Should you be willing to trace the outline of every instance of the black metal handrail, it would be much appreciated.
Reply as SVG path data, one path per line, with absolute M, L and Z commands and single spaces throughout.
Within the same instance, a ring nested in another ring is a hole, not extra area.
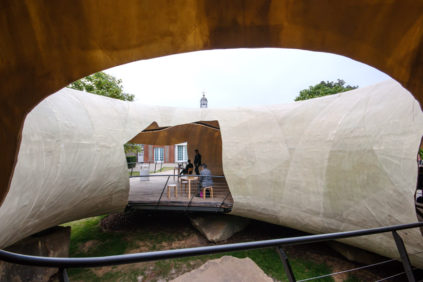
M 150 174 L 147 176 L 142 176 L 138 175 L 132 176 L 129 178 L 146 177 L 157 177 L 172 176 L 173 178 L 174 174 Z M 211 175 L 211 177 L 216 178 L 225 178 L 225 176 L 219 175 Z M 191 175 L 182 175 L 185 176 L 193 176 L 200 177 L 200 175 L 197 175 L 193 174 Z
M 278 247 L 313 243 L 360 236 L 376 234 L 401 230 L 419 227 L 423 227 L 423 222 L 414 223 L 366 229 L 314 235 L 277 239 L 249 242 L 210 246 L 159 251 L 101 257 L 72 258 L 54 257 L 45 257 L 19 254 L 2 250 L 0 250 L 0 259 L 10 263 L 25 265 L 48 267 L 53 267 L 62 269 L 84 267 L 97 267 L 132 263 L 182 257 L 193 256 L 217 253 L 270 247 Z

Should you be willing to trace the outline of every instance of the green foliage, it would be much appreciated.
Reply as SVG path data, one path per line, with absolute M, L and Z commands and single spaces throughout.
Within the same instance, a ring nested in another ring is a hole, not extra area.
M 140 176 L 140 172 L 138 171 L 129 171 L 128 174 L 130 177 L 136 176 Z
M 100 226 L 100 220 L 106 216 L 98 216 L 84 219 L 63 224 L 63 226 L 71 226 L 70 251 L 70 257 L 82 257 L 103 256 L 124 254 L 131 241 L 125 240 L 125 233 L 119 232 L 103 232 Z M 72 282 L 73 281 L 99 281 L 99 277 L 93 272 L 93 268 L 71 268 L 67 270 Z M 135 270 L 127 274 L 118 273 L 114 272 L 106 273 L 101 277 L 101 281 L 118 281 L 116 278 L 128 275 L 135 276 L 125 281 L 136 281 L 136 277 L 142 274 L 142 271 Z
M 344 282 L 360 282 L 361 280 L 355 276 L 351 274 L 349 274 L 347 278 L 347 279 L 344 280 Z
M 126 143 L 125 145 L 124 143 L 124 148 L 125 154 L 130 153 L 137 153 L 142 151 L 143 150 L 141 146 L 137 144 L 131 143 Z
M 159 231 L 148 228 L 142 230 L 127 230 L 123 232 L 106 232 L 101 229 L 100 222 L 104 215 L 71 222 L 63 225 L 71 227 L 70 257 L 108 256 L 138 251 L 140 241 L 151 250 L 169 249 L 173 242 L 177 242 L 189 236 L 187 232 L 172 232 L 172 228 Z M 219 258 L 224 255 L 228 255 L 240 258 L 250 257 L 266 274 L 280 281 L 287 281 L 283 266 L 275 248 L 258 249 L 189 257 L 164 260 L 149 263 L 129 265 L 123 269 L 115 266 L 105 272 L 95 272 L 95 268 L 83 268 L 67 269 L 72 281 L 136 281 L 138 276 L 142 275 L 148 281 L 147 273 L 155 273 L 165 279 L 173 272 L 186 272 L 198 267 L 209 260 Z M 296 279 L 303 279 L 331 273 L 331 269 L 325 263 L 319 263 L 290 256 L 288 251 L 289 260 Z M 331 277 L 312 281 L 334 281 Z M 349 277 L 350 281 L 358 281 L 353 277 Z
M 76 81 L 71 83 L 68 87 L 74 89 L 108 97 L 122 100 L 127 101 L 134 101 L 134 95 L 123 92 L 122 80 L 114 77 L 103 72 L 98 72 Z
M 328 95 L 331 95 L 351 90 L 358 88 L 358 86 L 354 86 L 346 85 L 345 87 L 345 81 L 338 78 L 337 82 L 327 81 L 322 81 L 318 84 L 311 86 L 307 89 L 301 90 L 299 96 L 295 97 L 295 101 L 305 100 Z
M 128 156 L 126 157 L 128 165 L 128 169 L 134 168 L 136 165 L 136 160 L 137 160 L 136 156 Z
M 423 160 L 423 149 L 420 148 L 418 154 L 419 154 L 421 159 Z
M 100 221 L 105 216 L 97 216 L 99 217 L 94 217 L 63 224 L 63 226 L 71 226 L 71 235 L 70 252 L 71 256 L 76 257 L 101 256 L 122 254 L 125 252 L 128 242 L 124 241 L 124 233 L 102 232 L 100 225 Z M 89 240 L 93 244 L 84 246 Z

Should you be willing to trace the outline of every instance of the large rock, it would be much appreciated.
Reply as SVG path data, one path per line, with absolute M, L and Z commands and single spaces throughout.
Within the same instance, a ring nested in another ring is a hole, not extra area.
M 211 242 L 217 242 L 225 240 L 229 238 L 234 234 L 244 229 L 247 225 L 249 221 L 248 219 L 240 217 L 228 215 L 204 215 L 202 216 L 198 216 L 190 217 L 191 222 L 195 228 L 207 238 Z
M 192 281 L 213 282 L 225 281 L 237 282 L 235 281 L 246 282 L 267 281 L 271 282 L 274 280 L 269 277 L 249 258 L 240 259 L 230 256 L 223 256 L 221 258 L 209 261 L 197 269 L 182 275 L 171 281 L 179 282 Z
M 66 257 L 69 255 L 70 233 L 71 227 L 61 227 L 57 226 L 31 236 L 24 239 L 5 249 L 7 251 L 23 254 L 40 256 L 57 257 Z M 58 269 L 54 268 L 35 267 L 8 263 L 0 260 L 0 281 L 38 281 L 53 281 Z
M 359 263 L 364 265 L 368 265 L 376 263 L 384 260 L 384 257 L 364 250 L 359 248 L 348 245 L 338 242 L 334 241 L 329 243 L 329 246 L 341 255 L 350 261 Z

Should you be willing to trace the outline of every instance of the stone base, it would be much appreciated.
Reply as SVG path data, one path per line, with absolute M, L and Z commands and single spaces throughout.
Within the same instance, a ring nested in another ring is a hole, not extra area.
M 212 282 L 223 282 L 227 281 L 236 282 L 257 282 L 255 281 L 271 282 L 274 280 L 269 277 L 249 258 L 240 259 L 230 256 L 224 256 L 219 259 L 211 260 L 207 262 L 199 268 L 184 274 L 173 280 L 175 282 L 189 282 L 193 281 Z
M 23 254 L 39 256 L 60 257 L 68 257 L 69 253 L 70 235 L 71 227 L 61 227 L 57 226 L 33 235 L 26 238 L 5 249 L 7 251 Z M 57 278 L 58 268 L 51 268 L 37 267 L 21 265 L 0 261 L 0 281 L 55 281 Z
M 368 265 L 376 263 L 384 260 L 384 257 L 364 250 L 359 248 L 344 244 L 339 242 L 334 241 L 327 244 L 329 245 L 329 246 L 345 258 L 350 261 L 358 263 L 365 265 Z
M 225 240 L 229 238 L 234 234 L 242 230 L 246 227 L 249 222 L 249 220 L 245 218 L 235 216 L 227 215 L 204 215 L 202 216 L 196 216 L 190 217 L 191 222 L 196 229 L 206 237 L 208 241 L 213 242 L 217 242 Z

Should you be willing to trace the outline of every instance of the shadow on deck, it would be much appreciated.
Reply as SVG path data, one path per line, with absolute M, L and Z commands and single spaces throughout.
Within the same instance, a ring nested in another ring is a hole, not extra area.
M 223 176 L 213 176 L 213 199 L 209 195 L 204 199 L 200 197 L 196 197 L 198 184 L 198 180 L 191 180 L 191 194 L 189 195 L 188 185 L 182 184 L 177 176 L 166 174 L 167 175 L 154 174 L 147 177 L 130 177 L 130 187 L 128 203 L 128 209 L 138 209 L 151 211 L 162 210 L 189 212 L 203 212 L 226 213 L 232 210 L 233 200 L 226 181 Z M 170 193 L 168 193 L 167 185 L 175 184 L 177 188 L 177 194 L 175 197 L 174 189 L 170 189 Z

